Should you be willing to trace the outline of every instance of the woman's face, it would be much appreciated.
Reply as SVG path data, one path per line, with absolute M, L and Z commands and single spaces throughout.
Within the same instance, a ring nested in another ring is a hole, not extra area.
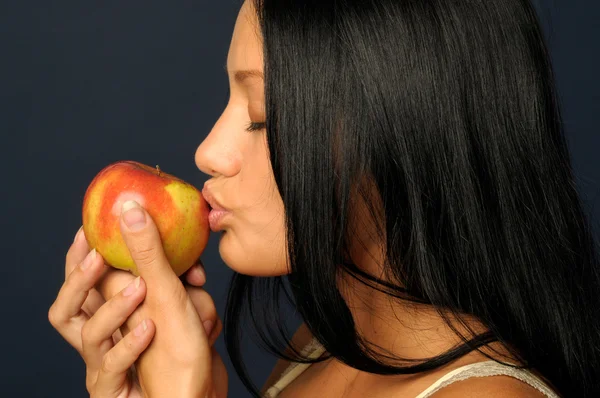
M 260 123 L 265 121 L 264 98 L 264 82 L 261 77 L 244 71 L 252 70 L 263 72 L 262 46 L 257 17 L 250 3 L 246 1 L 241 8 L 235 26 L 227 60 L 230 91 L 229 102 L 209 134 L 197 149 L 194 160 L 201 171 L 213 177 L 205 183 L 205 188 L 219 205 L 230 212 L 221 221 L 222 236 L 219 245 L 219 252 L 224 262 L 232 269 L 243 274 L 255 276 L 275 276 L 287 273 L 284 219 L 284 210 L 282 200 L 277 190 L 270 164 L 264 128 L 253 132 L 245 131 L 250 122 Z
M 213 177 L 205 183 L 205 188 L 219 205 L 230 212 L 221 221 L 222 236 L 219 245 L 219 252 L 224 262 L 232 269 L 242 274 L 254 276 L 276 276 L 289 273 L 285 239 L 284 210 L 283 203 L 276 186 L 269 159 L 265 129 L 248 133 L 246 129 L 250 123 L 261 123 L 265 121 L 264 80 L 259 76 L 263 71 L 262 37 L 254 9 L 249 1 L 245 1 L 238 15 L 227 59 L 230 93 L 229 102 L 209 134 L 197 149 L 195 159 L 198 169 Z M 351 258 L 370 272 L 379 272 L 378 264 L 382 261 L 380 249 L 375 238 L 375 226 L 368 216 L 363 217 L 358 214 L 368 214 L 360 197 L 351 216 L 350 230 L 354 231 L 350 239 Z

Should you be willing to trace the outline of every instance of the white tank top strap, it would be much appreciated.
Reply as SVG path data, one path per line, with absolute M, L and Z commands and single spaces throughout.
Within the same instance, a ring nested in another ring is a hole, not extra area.
M 306 364 L 294 362 L 289 365 L 284 371 L 276 383 L 271 386 L 264 394 L 262 398 L 272 398 L 277 397 L 282 390 L 290 383 L 309 367 L 312 363 L 306 363 Z M 311 359 L 315 359 L 321 356 L 325 349 L 318 341 L 317 339 L 313 338 L 301 351 L 302 356 Z
M 452 383 L 474 377 L 481 377 L 501 375 L 507 375 L 518 379 L 530 385 L 549 398 L 561 398 L 553 391 L 539 378 L 526 369 L 518 369 L 490 360 L 489 361 L 479 362 L 462 366 L 444 375 L 414 398 L 427 398 L 442 388 Z M 284 371 L 278 380 L 264 393 L 263 398 L 274 398 L 278 396 L 281 391 L 311 365 L 293 362 Z M 323 346 L 315 338 L 301 350 L 302 355 L 312 359 L 320 357 L 325 350 Z
M 442 388 L 452 383 L 474 377 L 481 377 L 501 375 L 507 375 L 518 379 L 530 385 L 542 393 L 549 398 L 560 398 L 557 394 L 550 389 L 542 380 L 527 370 L 523 369 L 518 369 L 490 360 L 489 361 L 479 362 L 466 365 L 458 368 L 446 374 L 439 379 L 425 390 L 414 398 L 427 398 Z

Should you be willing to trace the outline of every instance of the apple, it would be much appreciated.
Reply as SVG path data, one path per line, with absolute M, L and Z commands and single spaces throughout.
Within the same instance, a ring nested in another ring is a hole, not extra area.
M 157 165 L 156 168 L 134 161 L 125 160 L 112 163 L 100 171 L 91 182 L 86 191 L 83 202 L 82 215 L 84 233 L 91 248 L 95 248 L 102 256 L 106 263 L 116 268 L 129 271 L 137 276 L 139 273 L 120 232 L 120 222 L 121 204 L 129 200 L 135 200 L 149 213 L 157 227 L 163 244 L 164 251 L 174 272 L 179 276 L 195 264 L 206 247 L 210 231 L 208 220 L 209 207 L 199 190 L 192 185 L 170 174 L 163 172 Z

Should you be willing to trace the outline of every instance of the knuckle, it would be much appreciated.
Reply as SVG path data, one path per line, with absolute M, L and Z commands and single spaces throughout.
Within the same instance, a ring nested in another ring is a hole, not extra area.
M 202 291 L 203 297 L 206 303 L 211 306 L 214 307 L 214 301 L 212 297 L 207 291 L 203 289 Z
M 144 244 L 139 246 L 135 248 L 135 253 L 136 261 L 143 265 L 147 265 L 152 263 L 156 259 L 157 251 L 155 247 L 151 245 Z
M 90 325 L 89 321 L 82 326 L 81 333 L 81 338 L 83 345 L 84 346 L 91 345 L 94 341 L 94 333 L 93 329 Z
M 217 313 L 213 298 L 212 297 L 209 293 L 204 290 L 203 289 L 201 294 L 202 298 L 202 305 L 210 314 L 215 315 Z
M 214 306 L 210 306 L 210 307 L 206 309 L 206 314 L 207 318 L 212 320 L 218 318 L 218 315 L 215 307 Z
M 57 311 L 55 303 L 53 303 L 49 309 L 48 312 L 48 319 L 51 325 L 56 328 L 60 326 L 62 323 L 62 321 Z
M 223 327 L 222 321 L 217 317 L 213 331 L 210 333 L 213 334 L 215 337 L 215 339 L 221 334 Z
M 106 374 L 109 374 L 114 372 L 115 366 L 115 361 L 112 355 L 111 354 L 112 351 L 110 351 L 104 355 L 101 364 L 101 371 Z
M 213 299 L 211 295 L 203 289 L 194 288 L 196 289 L 188 289 L 189 294 L 196 309 L 202 320 L 211 320 L 216 321 L 218 318 L 218 313 Z

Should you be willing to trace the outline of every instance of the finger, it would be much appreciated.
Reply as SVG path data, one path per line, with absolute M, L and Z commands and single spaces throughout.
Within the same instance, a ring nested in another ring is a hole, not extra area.
M 129 368 L 133 365 L 140 355 L 148 346 L 152 340 L 156 329 L 152 320 L 146 319 L 139 324 L 136 328 L 129 333 L 104 355 L 98 375 L 94 390 L 95 396 L 102 397 L 116 397 L 121 393 L 124 387 Z
M 178 277 L 172 269 L 164 252 L 160 235 L 157 228 L 150 215 L 136 202 L 131 200 L 124 202 L 122 207 L 121 220 L 120 225 L 122 236 L 137 267 L 137 273 L 142 276 L 149 287 L 151 291 L 164 288 L 168 291 L 175 291 L 182 288 L 182 284 Z
M 217 316 L 216 322 L 212 329 L 208 338 L 209 342 L 209 346 L 213 347 L 221 333 L 223 328 L 223 325 L 221 319 Z
M 201 288 L 193 286 L 187 285 L 186 290 L 195 309 L 204 327 L 210 345 L 214 344 L 222 331 L 223 325 L 215 306 L 214 301 L 208 292 Z M 125 334 L 135 327 L 143 318 L 143 313 L 140 312 L 141 307 L 138 307 L 131 313 L 125 322 L 120 328 L 121 332 Z M 210 321 L 212 324 L 206 325 L 206 321 Z M 128 272 L 127 276 L 131 276 Z M 207 326 L 211 328 L 209 330 Z
M 186 289 L 195 308 L 202 322 L 209 340 L 209 345 L 213 345 L 221 331 L 222 325 L 217 312 L 216 307 L 212 298 L 208 292 L 201 288 L 190 286 L 186 286 Z
M 65 281 L 74 269 L 80 264 L 91 250 L 88 243 L 82 225 L 76 234 L 73 242 L 66 256 L 65 267 Z M 85 302 L 81 307 L 88 316 L 92 316 L 105 301 L 95 289 L 91 289 Z
M 132 281 L 136 278 L 132 273 L 124 270 L 108 267 L 108 269 L 98 281 L 95 287 L 102 297 L 107 301 L 116 295 Z
M 108 301 L 86 322 L 81 331 L 81 335 L 83 351 L 83 357 L 86 363 L 88 370 L 93 374 L 100 369 L 104 355 L 113 347 L 113 334 L 127 319 L 143 300 L 145 293 L 145 285 L 139 276 L 118 294 Z
M 203 286 L 206 282 L 206 276 L 204 268 L 201 264 L 194 264 L 189 270 L 185 272 L 184 277 L 185 281 L 191 285 L 199 287 Z
M 94 288 L 88 291 L 88 296 L 82 306 L 82 310 L 90 317 L 94 315 L 101 306 L 106 302 L 99 292 Z
M 118 329 L 112 334 L 113 345 L 116 345 L 123 337 L 123 336 L 120 329 Z
M 77 268 L 67 277 L 60 290 L 55 301 L 51 306 L 48 313 L 48 318 L 53 327 L 74 347 L 82 354 L 81 334 L 81 330 L 88 317 L 81 308 L 88 295 L 88 291 L 93 287 L 96 281 L 103 272 L 104 264 L 101 256 L 93 249 Z
M 91 249 L 88 244 L 82 226 L 78 231 L 75 236 L 74 240 L 69 249 L 66 256 L 65 267 L 65 279 L 84 259 Z
M 131 274 L 133 273 L 110 267 L 104 274 L 96 285 L 96 288 L 103 297 L 109 300 L 117 295 L 136 278 Z M 124 335 L 131 329 L 133 329 L 138 323 L 142 321 L 142 314 L 139 314 L 141 307 L 138 307 L 128 318 L 125 324 L 121 326 L 120 331 Z

